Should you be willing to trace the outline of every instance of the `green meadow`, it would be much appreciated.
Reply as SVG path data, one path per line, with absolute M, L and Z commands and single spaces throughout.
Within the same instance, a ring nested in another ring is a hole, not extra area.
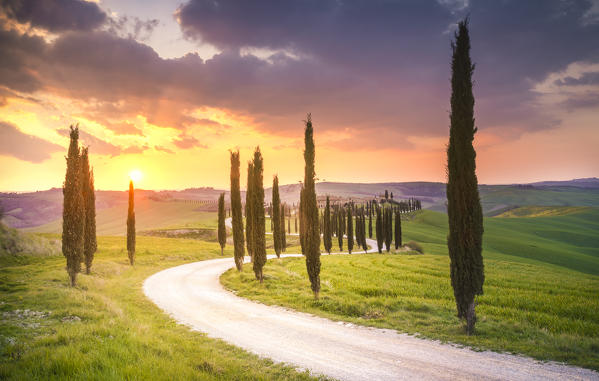
M 477 333 L 472 336 L 465 335 L 462 324 L 455 316 L 455 307 L 449 276 L 449 261 L 446 244 L 447 218 L 445 214 L 424 210 L 407 217 L 403 223 L 404 241 L 413 240 L 422 244 L 425 254 L 399 253 L 350 256 L 322 256 L 321 285 L 321 298 L 315 301 L 310 290 L 303 259 L 295 258 L 269 261 L 265 269 L 266 278 L 263 285 L 257 284 L 248 268 L 241 273 L 231 269 L 220 278 L 225 286 L 236 291 L 238 295 L 270 304 L 276 304 L 338 320 L 379 327 L 390 328 L 424 337 L 466 345 L 474 348 L 525 354 L 543 360 L 554 360 L 599 370 L 599 209 L 586 208 L 569 211 L 554 211 L 550 217 L 517 217 L 485 218 L 484 252 L 486 281 L 483 295 L 477 299 Z

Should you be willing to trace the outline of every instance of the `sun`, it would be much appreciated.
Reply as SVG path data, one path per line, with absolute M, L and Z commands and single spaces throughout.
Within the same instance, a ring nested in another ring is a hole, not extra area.
M 137 169 L 133 169 L 135 170 L 130 171 L 129 175 L 130 179 L 136 183 L 140 182 L 143 177 L 143 173 L 139 170 Z

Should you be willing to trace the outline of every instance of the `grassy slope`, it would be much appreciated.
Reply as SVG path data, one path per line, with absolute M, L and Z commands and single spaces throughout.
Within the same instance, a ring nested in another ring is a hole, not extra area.
M 542 359 L 552 359 L 599 370 L 599 256 L 596 232 L 599 222 L 597 209 L 589 209 L 579 213 L 554 217 L 485 219 L 485 295 L 479 298 L 477 335 L 470 337 L 464 335 L 461 324 L 455 316 L 455 307 L 449 279 L 449 263 L 445 241 L 447 225 L 446 215 L 429 211 L 419 213 L 403 225 L 405 239 L 422 242 L 427 254 L 420 256 L 403 255 L 323 256 L 322 279 L 323 288 L 321 301 L 313 301 L 305 271 L 305 264 L 300 258 L 269 262 L 265 271 L 267 277 L 263 287 L 253 281 L 250 273 L 227 272 L 222 279 L 227 287 L 237 290 L 239 295 L 333 318 L 352 321 L 362 324 L 393 328 L 402 331 L 483 348 L 527 354 Z
M 132 268 L 127 263 L 123 237 L 99 237 L 99 249 L 94 263 L 92 276 L 80 275 L 78 288 L 68 288 L 64 257 L 41 258 L 2 256 L 0 263 L 0 379 L 96 379 L 100 380 L 149 379 L 309 379 L 307 375 L 258 357 L 177 324 L 144 296 L 141 287 L 145 278 L 161 269 L 217 256 L 220 250 L 217 244 L 194 240 L 138 237 L 136 266 Z M 26 310 L 51 313 L 44 317 L 15 317 L 15 310 Z M 81 321 L 61 321 L 70 316 L 77 316 Z M 233 251 L 229 246 L 224 254 L 231 256 Z
M 136 218 L 136 229 L 140 231 L 148 229 L 153 229 L 175 227 L 195 227 L 200 228 L 211 227 L 215 227 L 214 220 L 215 213 L 211 212 L 199 211 L 200 205 L 187 203 L 182 201 L 160 202 L 147 199 L 136 200 L 135 208 Z M 97 231 L 98 235 L 122 235 L 126 234 L 126 222 L 127 205 L 118 205 L 110 208 L 102 209 L 97 210 Z M 59 233 L 62 231 L 62 220 L 60 219 L 34 228 L 24 229 L 32 232 Z

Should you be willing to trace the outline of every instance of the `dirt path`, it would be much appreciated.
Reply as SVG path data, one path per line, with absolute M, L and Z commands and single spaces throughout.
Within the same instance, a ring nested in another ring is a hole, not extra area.
M 232 258 L 222 258 L 183 265 L 159 272 L 146 279 L 143 286 L 145 294 L 164 311 L 181 323 L 259 355 L 341 380 L 447 380 L 451 379 L 494 380 L 599 380 L 599 374 L 589 370 L 552 363 L 541 363 L 525 357 L 487 352 L 480 352 L 397 333 L 393 330 L 369 328 L 330 320 L 274 306 L 268 306 L 241 298 L 224 289 L 219 280 L 221 274 L 235 265 Z M 369 240 L 368 244 L 375 248 L 377 242 Z M 301 255 L 288 253 L 285 257 Z

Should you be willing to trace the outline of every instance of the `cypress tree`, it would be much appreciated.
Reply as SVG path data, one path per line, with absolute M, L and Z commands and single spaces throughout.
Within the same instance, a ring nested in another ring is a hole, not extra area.
M 76 285 L 76 278 L 81 269 L 81 261 L 83 256 L 84 244 L 85 210 L 83 196 L 80 183 L 80 153 L 78 143 L 79 131 L 78 127 L 70 126 L 70 143 L 66 160 L 67 167 L 63 187 L 63 219 L 62 242 L 62 250 L 67 262 L 67 271 L 69 275 L 71 287 Z
M 272 212 L 271 221 L 277 221 L 273 225 L 273 235 L 275 253 L 279 259 L 282 249 L 282 240 L 281 225 L 279 221 L 281 220 L 279 188 L 278 183 L 278 176 L 275 175 L 273 179 L 272 196 Z
M 378 252 L 382 254 L 383 243 L 384 239 L 383 238 L 383 224 L 380 207 L 379 209 L 377 206 L 376 213 L 376 235 Z
M 320 241 L 318 211 L 315 188 L 315 149 L 313 137 L 313 128 L 310 114 L 308 114 L 305 123 L 305 148 L 304 152 L 305 166 L 303 208 L 303 216 L 305 220 L 304 233 L 304 251 L 306 258 L 306 264 L 307 270 L 311 284 L 311 288 L 314 294 L 315 299 L 318 299 L 320 288 Z
M 458 30 L 455 34 L 455 40 L 452 44 L 453 55 L 452 60 L 450 132 L 449 143 L 447 150 L 447 169 L 448 177 L 447 190 L 449 226 L 448 245 L 450 258 L 451 278 L 459 318 L 466 319 L 466 329 L 468 334 L 473 333 L 476 320 L 475 307 L 475 296 L 483 293 L 484 271 L 482 252 L 483 220 L 477 181 L 475 160 L 476 154 L 472 143 L 476 132 L 474 117 L 474 97 L 472 91 L 472 76 L 474 68 L 470 58 L 470 42 L 468 26 L 468 19 L 458 23 Z
M 387 252 L 389 252 L 390 251 L 393 237 L 393 222 L 392 209 L 393 208 L 389 207 L 386 212 L 387 216 L 386 233 L 386 244 Z
M 84 260 L 86 267 L 86 274 L 90 274 L 92 262 L 97 248 L 96 226 L 95 215 L 95 194 L 93 173 L 89 167 L 88 148 L 83 148 L 81 156 L 81 184 L 84 203 L 85 215 L 84 242 Z
M 294 219 L 294 231 L 297 235 L 298 232 L 298 228 L 297 217 L 298 212 L 296 209 Z
M 342 230 L 343 224 L 343 218 L 344 212 L 343 208 L 340 207 L 337 214 L 338 214 L 338 236 L 337 234 L 339 249 L 341 251 L 343 251 L 343 228 Z
M 395 248 L 396 250 L 400 247 L 402 246 L 402 240 L 401 219 L 401 214 L 398 209 L 396 209 L 395 214 Z
M 370 208 L 369 215 L 368 232 L 369 239 L 370 238 L 372 238 L 372 205 Z
M 234 251 L 234 258 L 237 270 L 241 272 L 243 264 L 245 252 L 245 248 L 243 223 L 241 199 L 240 186 L 240 162 L 239 151 L 234 152 L 230 151 L 231 171 L 230 175 L 231 185 L 231 193 L 230 191 L 231 204 L 230 211 L 232 215 L 232 220 Z
M 324 247 L 328 254 L 331 254 L 332 242 L 331 222 L 330 219 L 330 204 L 329 195 L 326 198 L 326 204 L 324 213 L 323 234 Z
M 253 208 L 253 191 L 254 169 L 253 163 L 248 161 L 247 179 L 246 202 L 245 208 L 246 216 L 246 242 L 247 250 L 252 262 L 254 261 L 253 236 L 254 217 Z
M 266 262 L 265 231 L 265 218 L 264 197 L 263 174 L 263 159 L 259 147 L 257 147 L 254 153 L 253 170 L 253 189 L 252 193 L 253 205 L 252 210 L 254 223 L 252 228 L 254 256 L 253 269 L 257 280 L 263 283 L 263 267 Z
M 347 209 L 347 231 L 348 247 L 348 251 L 350 255 L 351 253 L 354 245 L 353 224 L 352 212 L 352 208 L 350 205 Z
M 281 234 L 281 248 L 282 252 L 286 252 L 286 242 L 285 221 L 285 206 L 283 203 L 281 206 L 280 226 Z
M 226 244 L 226 234 L 225 217 L 226 219 L 225 210 L 225 194 L 224 192 L 219 196 L 218 205 L 218 232 L 217 230 L 218 241 L 221 248 L 221 255 L 225 254 L 224 253 L 224 248 Z
M 131 179 L 129 186 L 129 202 L 128 206 L 127 229 L 127 247 L 128 257 L 131 265 L 134 265 L 135 254 L 136 238 L 135 223 L 134 200 L 134 189 L 133 182 Z

